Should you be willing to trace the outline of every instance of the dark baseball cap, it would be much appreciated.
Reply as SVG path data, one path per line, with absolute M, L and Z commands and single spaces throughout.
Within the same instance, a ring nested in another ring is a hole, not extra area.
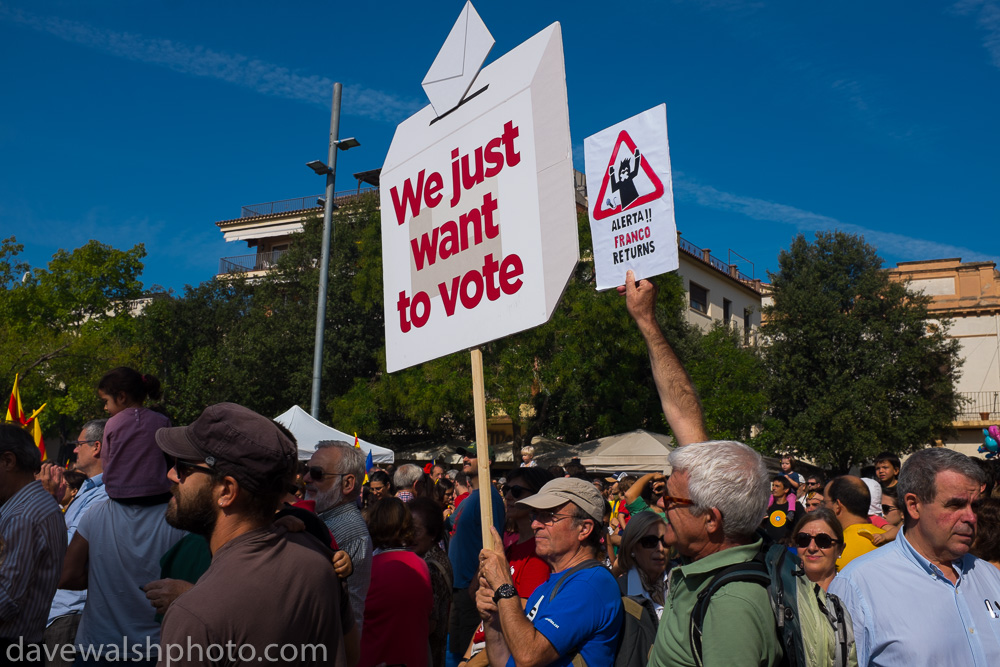
M 241 486 L 252 492 L 267 492 L 281 489 L 287 477 L 294 472 L 297 462 L 297 449 L 295 443 L 271 420 L 245 407 L 231 403 L 221 403 L 207 407 L 200 416 L 188 426 L 158 429 L 155 440 L 162 451 L 178 459 L 195 462 L 203 461 L 220 474 L 234 477 Z
M 462 456 L 467 456 L 470 458 L 478 458 L 477 444 L 471 443 L 466 446 L 455 448 L 456 453 Z M 494 448 L 490 446 L 488 448 L 489 458 L 492 462 L 496 459 Z

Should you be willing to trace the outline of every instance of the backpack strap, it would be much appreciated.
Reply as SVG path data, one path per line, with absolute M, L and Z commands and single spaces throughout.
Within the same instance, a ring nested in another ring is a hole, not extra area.
M 599 561 L 592 559 L 588 559 L 571 568 L 563 573 L 558 580 L 549 595 L 549 601 L 552 602 L 565 581 L 572 575 L 580 571 L 597 567 L 604 567 Z M 573 656 L 571 663 L 573 667 L 588 667 L 588 665 L 578 651 Z
M 565 581 L 572 575 L 580 571 L 597 567 L 605 567 L 598 561 L 593 559 L 589 559 L 580 563 L 566 571 L 562 574 L 553 588 L 549 595 L 549 601 L 553 600 Z
M 699 594 L 691 614 L 689 632 L 692 649 L 696 664 L 702 666 L 702 636 L 704 620 L 707 614 L 708 605 L 713 595 L 722 587 L 732 582 L 745 582 L 758 583 L 766 588 L 771 584 L 771 578 L 761 552 L 750 561 L 729 566 L 723 569 L 715 575 L 709 583 Z

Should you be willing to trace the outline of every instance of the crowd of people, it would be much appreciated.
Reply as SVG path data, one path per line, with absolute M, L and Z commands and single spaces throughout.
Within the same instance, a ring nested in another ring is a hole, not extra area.
M 160 395 L 157 379 L 122 367 L 106 374 L 97 389 L 110 417 L 82 424 L 71 472 L 42 463 L 32 438 L 17 426 L 0 425 L 0 663 L 34 665 L 245 665 L 265 663 L 375 667 L 627 665 L 1000 665 L 1000 494 L 991 465 L 941 447 L 917 451 L 903 463 L 889 451 L 857 475 L 825 476 L 787 456 L 772 473 L 758 452 L 739 442 L 708 440 L 698 396 L 655 319 L 656 288 L 630 277 L 620 292 L 649 350 L 652 374 L 677 446 L 670 454 L 668 471 L 593 475 L 577 462 L 551 467 L 524 446 L 521 466 L 500 471 L 490 450 L 491 484 L 481 489 L 476 446 L 459 449 L 462 466 L 410 464 L 367 470 L 362 450 L 347 442 L 298 443 L 285 427 L 240 405 L 210 405 L 191 425 L 175 426 L 150 403 Z M 804 594 L 796 608 L 774 600 L 785 572 Z M 493 524 L 484 545 L 481 506 L 491 505 Z M 316 450 L 307 462 L 297 460 L 302 445 Z

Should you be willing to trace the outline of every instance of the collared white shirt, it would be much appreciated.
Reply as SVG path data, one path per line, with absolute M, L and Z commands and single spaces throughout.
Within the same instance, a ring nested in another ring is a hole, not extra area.
M 853 618 L 859 664 L 889 667 L 913 667 L 918 664 L 938 667 L 988 667 L 1000 664 L 1000 571 L 990 563 L 968 554 L 953 563 L 959 579 L 955 585 L 945 577 L 943 572 L 916 551 L 901 532 L 895 541 L 852 561 L 833 579 L 828 591 L 841 599 Z
M 649 600 L 653 604 L 658 620 L 661 618 L 664 606 L 653 601 L 649 594 L 642 585 L 639 573 L 634 567 L 627 572 L 627 587 L 626 594 L 629 596 L 641 596 Z M 665 582 L 667 582 L 669 570 L 666 570 L 663 576 Z

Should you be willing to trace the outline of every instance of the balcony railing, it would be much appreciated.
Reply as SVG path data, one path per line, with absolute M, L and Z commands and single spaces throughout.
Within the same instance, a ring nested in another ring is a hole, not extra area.
M 267 252 L 247 255 L 229 257 L 220 259 L 219 275 L 245 273 L 256 271 L 265 271 L 275 266 L 278 259 L 287 251 L 281 250 Z
M 239 218 L 247 218 L 282 213 L 299 211 L 322 207 L 317 201 L 326 196 L 323 194 L 243 206 Z M 334 203 L 338 205 L 365 195 L 378 192 L 378 188 L 364 188 L 360 190 L 351 190 L 334 193 Z
M 737 269 L 735 264 L 731 265 L 710 254 L 710 250 L 701 248 L 680 236 L 678 239 L 678 246 L 680 250 L 701 260 L 707 263 L 715 269 L 759 290 L 759 285 L 755 285 L 754 278 L 745 274 Z
M 964 402 L 960 408 L 960 412 L 957 418 L 960 421 L 976 421 L 990 419 L 1000 419 L 1000 391 L 982 391 L 978 392 L 958 392 Z

